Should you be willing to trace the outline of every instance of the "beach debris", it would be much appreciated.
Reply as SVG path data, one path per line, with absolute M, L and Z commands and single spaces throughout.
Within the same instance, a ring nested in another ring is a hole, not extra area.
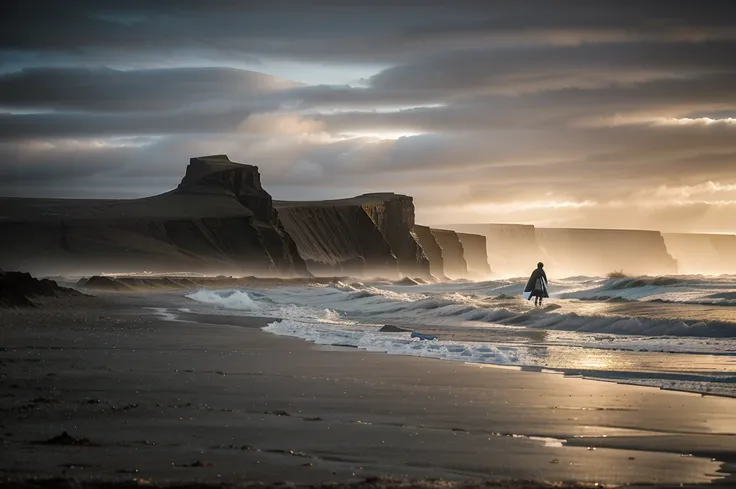
M 47 440 L 36 442 L 37 444 L 54 445 L 77 446 L 99 446 L 99 445 L 86 438 L 82 438 L 69 435 L 66 431 L 59 435 L 51 438 Z
M 155 446 L 156 446 L 156 442 L 155 442 L 148 440 L 137 440 L 139 441 L 130 442 L 135 445 Z M 124 446 L 126 445 L 121 445 Z
M 133 409 L 138 408 L 138 404 L 134 403 L 132 404 L 128 404 L 120 407 L 114 406 L 112 408 L 113 411 L 127 411 Z
M 213 463 L 205 461 L 197 460 L 189 464 L 184 464 L 179 466 L 183 467 L 200 468 L 209 467 L 213 467 L 214 465 Z
M 323 418 L 319 417 L 304 417 L 303 420 L 306 421 L 314 422 L 315 421 L 323 421 Z
M 29 401 L 32 403 L 36 403 L 49 404 L 58 402 L 56 400 L 44 397 L 39 397 Z
M 81 469 L 88 468 L 101 467 L 98 465 L 93 464 L 77 463 L 68 463 L 64 464 L 61 464 L 58 466 L 67 469 Z
M 246 444 L 240 445 L 240 446 L 232 444 L 228 445 L 221 444 L 221 445 L 214 446 L 211 448 L 216 449 L 231 449 L 235 450 L 236 449 L 244 451 L 258 451 L 256 448 L 250 445 Z
M 412 338 L 417 338 L 421 340 L 435 340 L 437 336 L 416 332 L 412 332 L 410 336 Z
M 289 417 L 292 415 L 286 411 L 282 410 L 275 410 L 273 411 L 265 411 L 264 414 L 279 416 L 284 416 Z
M 266 452 L 271 453 L 276 453 L 293 456 L 297 457 L 310 458 L 309 455 L 308 455 L 303 452 L 296 451 L 292 450 L 276 449 L 271 449 L 267 450 L 263 450 Z
M 383 325 L 379 330 L 379 332 L 396 333 L 406 333 L 410 332 L 410 330 L 402 328 L 392 325 Z

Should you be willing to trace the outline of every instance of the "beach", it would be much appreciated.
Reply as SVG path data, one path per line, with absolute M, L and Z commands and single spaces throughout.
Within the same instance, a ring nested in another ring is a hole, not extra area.
M 573 481 L 590 483 L 733 484 L 736 459 L 736 412 L 733 399 L 566 377 L 562 375 L 414 357 L 313 344 L 260 331 L 274 318 L 197 314 L 196 303 L 176 294 L 130 293 L 49 301 L 36 309 L 2 311 L 0 401 L 2 412 L 0 466 L 3 476 L 15 481 L 31 477 L 60 477 L 88 480 L 202 481 L 208 483 L 255 481 L 306 484 L 358 481 L 372 476 L 405 479 Z

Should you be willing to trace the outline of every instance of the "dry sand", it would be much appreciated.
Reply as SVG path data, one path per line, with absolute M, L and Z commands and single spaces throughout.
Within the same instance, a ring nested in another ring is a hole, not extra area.
M 733 483 L 736 458 L 736 401 L 530 372 L 372 353 L 346 348 L 317 346 L 295 339 L 272 336 L 259 330 L 266 319 L 182 314 L 180 322 L 166 321 L 147 307 L 197 307 L 171 295 L 122 294 L 55 301 L 35 310 L 0 310 L 0 438 L 0 474 L 15 481 L 31 477 L 60 477 L 97 481 L 143 479 L 160 482 L 289 481 L 299 484 L 354 481 L 373 476 L 400 478 L 441 478 L 453 480 L 510 479 L 619 483 Z

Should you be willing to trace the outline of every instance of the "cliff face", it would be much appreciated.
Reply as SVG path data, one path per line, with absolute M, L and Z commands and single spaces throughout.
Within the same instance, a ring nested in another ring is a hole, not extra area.
M 678 263 L 678 273 L 685 274 L 736 274 L 736 235 L 692 234 L 665 233 L 663 237 L 668 250 Z
M 430 278 L 429 261 L 411 232 L 414 222 L 414 209 L 411 197 L 393 194 L 366 194 L 354 198 L 322 201 L 302 202 L 276 201 L 275 205 L 286 230 L 295 241 L 300 254 L 307 261 L 309 269 L 317 273 L 333 273 L 337 271 L 364 276 L 401 276 Z
M 485 235 L 489 263 L 494 273 L 503 276 L 528 276 L 539 261 L 544 261 L 548 273 L 558 276 L 585 275 L 604 275 L 615 270 L 622 270 L 628 274 L 670 274 L 677 273 L 676 261 L 669 254 L 662 235 L 656 231 L 639 231 L 619 230 L 535 228 L 529 225 L 501 224 L 449 224 L 442 227 L 466 233 Z
M 38 274 L 90 274 L 103 272 L 190 271 L 209 273 L 276 275 L 303 275 L 307 273 L 304 262 L 295 251 L 295 244 L 284 231 L 272 206 L 270 197 L 261 186 L 257 167 L 230 162 L 225 156 L 192 158 L 182 183 L 173 191 L 149 198 L 125 200 L 0 199 L 0 232 L 6 240 L 0 254 L 0 267 L 22 269 Z
M 463 246 L 460 241 L 457 233 L 453 231 L 431 228 L 431 232 L 442 250 L 445 274 L 448 278 L 453 279 L 468 278 L 468 268 L 465 258 Z
M 439 280 L 443 280 L 447 279 L 444 272 L 444 265 L 442 249 L 437 242 L 429 227 L 418 225 L 414 225 L 413 230 L 413 234 L 429 261 L 430 273 Z
M 393 278 L 398 276 L 397 262 L 389 244 L 370 218 L 360 206 L 336 206 L 306 205 L 299 203 L 277 202 L 280 219 L 289 235 L 294 239 L 299 254 L 305 260 L 308 270 L 317 275 L 385 276 Z
M 464 257 L 467 264 L 468 271 L 470 278 L 481 279 L 491 275 L 491 269 L 488 262 L 486 237 L 481 235 L 465 233 L 456 233 L 464 250 Z
M 543 258 L 543 253 L 538 244 L 534 227 L 529 225 L 505 224 L 446 224 L 440 227 L 460 232 L 476 234 L 485 236 L 486 240 L 487 261 L 494 273 L 503 276 L 528 276 L 535 267 L 537 262 Z
M 400 275 L 425 278 L 430 277 L 429 262 L 421 247 L 412 234 L 411 231 L 415 223 L 415 210 L 412 198 L 404 195 L 390 194 L 366 194 L 359 197 L 362 207 L 385 237 L 397 259 L 397 263 Z
M 556 229 L 536 228 L 537 240 L 545 255 L 545 262 L 547 270 L 554 270 L 555 275 L 591 275 L 600 276 L 616 270 L 632 275 L 656 275 L 677 273 L 677 263 L 669 254 L 662 235 L 656 231 L 585 229 Z

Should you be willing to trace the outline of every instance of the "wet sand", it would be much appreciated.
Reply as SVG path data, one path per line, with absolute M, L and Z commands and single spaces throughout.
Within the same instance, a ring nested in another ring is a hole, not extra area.
M 300 484 L 353 481 L 369 477 L 471 479 L 510 479 L 618 483 L 733 483 L 736 459 L 736 400 L 672 392 L 511 369 L 367 352 L 348 348 L 316 346 L 297 339 L 278 337 L 259 331 L 270 319 L 180 314 L 181 322 L 168 321 L 145 307 L 197 307 L 173 296 L 129 294 L 55 303 L 33 310 L 0 311 L 0 413 L 0 474 L 11 478 L 64 476 L 78 479 L 228 482 L 249 481 L 289 481 Z M 70 438 L 55 439 L 62 444 L 43 444 L 66 431 Z

